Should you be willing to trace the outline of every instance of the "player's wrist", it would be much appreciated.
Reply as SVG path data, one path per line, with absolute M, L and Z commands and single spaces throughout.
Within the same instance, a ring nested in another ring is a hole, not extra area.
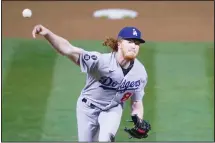
M 47 31 L 44 35 L 45 38 L 48 38 L 52 36 L 53 34 L 48 28 Z
M 132 112 L 131 115 L 131 117 L 135 117 L 136 115 L 139 119 L 143 119 L 143 115 L 140 113 L 136 111 L 137 112 Z

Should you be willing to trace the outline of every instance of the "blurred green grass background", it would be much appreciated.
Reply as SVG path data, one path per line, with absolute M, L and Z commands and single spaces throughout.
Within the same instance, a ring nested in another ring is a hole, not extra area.
M 77 141 L 76 106 L 76 102 L 81 90 L 84 86 L 85 80 L 85 74 L 81 73 L 80 69 L 68 59 L 56 53 L 46 41 L 40 40 L 34 40 L 14 39 L 4 38 L 2 42 L 2 141 Z M 213 141 L 214 129 L 214 108 L 214 91 L 213 87 L 214 81 L 214 42 L 202 42 L 194 43 L 186 42 L 182 43 L 172 42 L 148 42 L 141 47 L 138 58 L 145 66 L 149 77 L 144 98 L 145 114 L 145 119 L 151 122 L 152 130 L 148 138 L 143 140 L 128 139 L 127 135 L 123 130 L 125 126 L 132 126 L 125 121 L 130 118 L 130 111 L 129 104 L 126 104 L 126 108 L 124 112 L 120 127 L 117 133 L 116 141 Z M 108 52 L 108 48 L 101 46 L 102 41 L 71 41 L 75 45 L 91 51 Z

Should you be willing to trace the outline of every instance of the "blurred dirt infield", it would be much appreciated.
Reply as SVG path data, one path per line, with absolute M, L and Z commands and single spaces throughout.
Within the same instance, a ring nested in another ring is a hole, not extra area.
M 104 2 L 95 1 L 97 2 L 69 1 L 65 2 L 55 1 L 16 1 L 2 1 L 2 37 L 22 37 L 31 38 L 31 32 L 34 25 L 39 24 L 46 26 L 54 32 L 70 40 L 102 40 L 109 36 L 115 37 L 119 31 L 124 26 L 137 26 L 144 33 L 144 38 L 148 41 L 214 41 L 214 15 L 213 13 L 214 9 L 213 2 L 184 2 L 151 2 L 147 1 L 143 2 L 112 2 L 114 1 Z M 105 8 L 127 8 L 135 10 L 139 13 L 139 17 L 134 20 L 120 20 L 112 21 L 114 20 L 96 19 L 92 18 L 92 14 L 95 10 Z M 33 12 L 33 17 L 29 19 L 24 19 L 21 14 L 21 13 L 24 8 L 30 8 Z

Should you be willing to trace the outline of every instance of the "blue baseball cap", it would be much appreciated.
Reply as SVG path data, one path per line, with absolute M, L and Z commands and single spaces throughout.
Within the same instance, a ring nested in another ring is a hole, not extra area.
M 121 30 L 118 35 L 118 38 L 127 39 L 136 39 L 140 41 L 141 43 L 145 43 L 145 39 L 144 41 L 141 37 L 141 33 L 140 30 L 139 30 L 135 27 L 125 27 L 122 29 Z

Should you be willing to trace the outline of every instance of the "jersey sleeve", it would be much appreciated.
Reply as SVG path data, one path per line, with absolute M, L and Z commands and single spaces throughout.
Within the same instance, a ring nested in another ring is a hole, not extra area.
M 80 55 L 79 60 L 81 71 L 87 73 L 98 68 L 99 61 L 101 56 L 101 53 L 93 51 L 82 51 L 84 52 Z
M 144 80 L 143 78 L 140 88 L 136 90 L 134 94 L 131 98 L 132 101 L 138 101 L 142 100 L 145 93 L 144 90 L 148 80 L 147 76 Z

